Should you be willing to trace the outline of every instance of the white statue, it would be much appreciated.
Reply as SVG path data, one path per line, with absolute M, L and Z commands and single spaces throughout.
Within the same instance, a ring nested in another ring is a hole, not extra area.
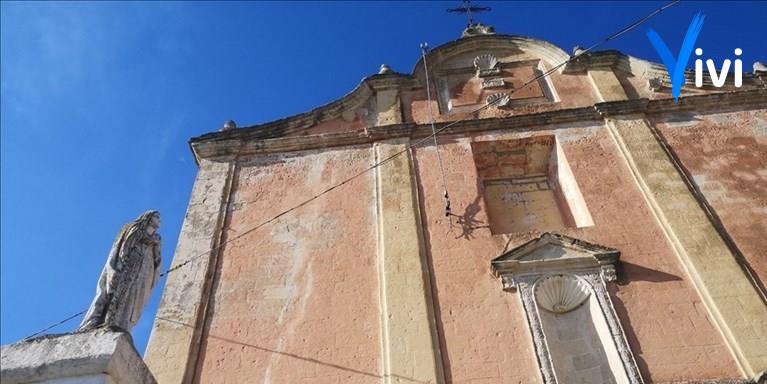
M 153 288 L 159 279 L 161 264 L 161 240 L 157 231 L 160 225 L 160 214 L 156 211 L 147 211 L 139 216 L 136 220 L 125 225 L 119 233 L 110 251 L 107 262 L 99 278 L 96 295 L 78 330 L 85 330 L 103 327 L 129 332 L 137 322 L 145 305 L 149 300 Z

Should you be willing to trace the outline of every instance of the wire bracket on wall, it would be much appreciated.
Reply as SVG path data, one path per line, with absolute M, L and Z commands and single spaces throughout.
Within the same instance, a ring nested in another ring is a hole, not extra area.
M 437 134 L 435 126 L 435 121 L 432 109 L 432 105 L 430 79 L 426 57 L 426 53 L 428 52 L 428 43 L 425 42 L 420 44 L 426 82 L 426 88 L 428 104 L 428 109 L 433 141 L 438 161 L 444 194 L 445 204 L 445 215 L 448 219 L 448 231 L 452 233 L 453 226 L 452 219 L 451 204 L 446 182 L 445 172 L 437 139 Z

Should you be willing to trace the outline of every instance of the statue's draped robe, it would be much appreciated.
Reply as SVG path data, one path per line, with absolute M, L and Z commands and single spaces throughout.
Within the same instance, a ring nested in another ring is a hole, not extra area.
M 107 262 L 99 278 L 96 295 L 80 326 L 81 330 L 105 326 L 130 331 L 137 322 L 144 307 L 150 298 L 152 289 L 158 280 L 160 272 L 160 253 L 159 236 L 155 235 L 150 236 L 141 225 L 133 221 L 122 228 L 115 241 L 109 254 Z

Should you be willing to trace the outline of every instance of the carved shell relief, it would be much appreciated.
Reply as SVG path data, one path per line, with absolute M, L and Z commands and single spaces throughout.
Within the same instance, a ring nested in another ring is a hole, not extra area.
M 484 54 L 479 56 L 475 57 L 473 62 L 475 67 L 477 71 L 477 75 L 480 77 L 492 75 L 499 73 L 499 69 L 496 67 L 498 63 L 498 59 L 494 55 L 490 54 Z
M 498 108 L 506 106 L 510 103 L 510 95 L 507 93 L 496 93 L 488 96 L 487 101 L 488 104 L 492 104 L 494 107 Z
M 550 312 L 557 313 L 565 313 L 573 310 L 583 304 L 590 294 L 590 289 L 587 283 L 577 277 L 570 275 L 553 275 L 542 278 L 535 283 L 534 290 L 535 299 L 540 307 Z

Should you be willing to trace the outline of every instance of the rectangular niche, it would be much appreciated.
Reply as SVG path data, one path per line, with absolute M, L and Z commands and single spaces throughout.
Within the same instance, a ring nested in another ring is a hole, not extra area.
M 533 230 L 548 231 L 571 227 L 585 227 L 593 225 L 593 221 L 562 149 L 553 134 L 508 140 L 472 142 L 472 150 L 490 223 L 490 229 L 493 234 L 524 232 Z
M 555 93 L 552 86 L 547 78 L 542 78 L 535 82 L 522 86 L 546 71 L 539 59 L 511 62 L 497 62 L 491 75 L 479 74 L 474 66 L 468 67 L 445 69 L 436 72 L 436 84 L 439 104 L 441 113 L 460 113 L 472 111 L 487 102 L 489 96 L 499 93 L 511 93 L 510 102 L 502 108 L 507 109 L 527 105 L 548 103 L 557 101 Z
M 494 259 L 491 263 L 495 276 L 500 277 L 505 291 L 518 293 L 527 318 L 541 371 L 545 384 L 582 383 L 623 384 L 641 384 L 643 381 L 609 294 L 607 284 L 616 280 L 616 268 L 621 254 L 615 249 L 553 233 L 545 233 L 539 237 L 517 247 Z

